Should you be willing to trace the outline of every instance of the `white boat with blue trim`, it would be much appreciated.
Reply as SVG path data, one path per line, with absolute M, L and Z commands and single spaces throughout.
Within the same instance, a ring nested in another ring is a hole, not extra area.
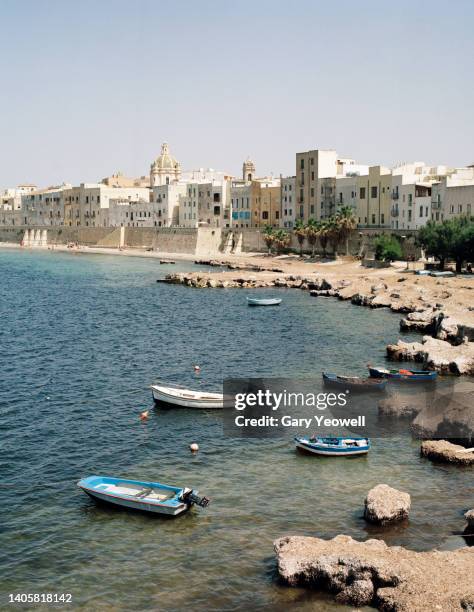
M 368 438 L 329 437 L 328 437 L 316 436 L 311 438 L 295 437 L 296 447 L 301 450 L 318 455 L 331 456 L 354 456 L 367 454 L 370 450 L 371 444 Z
M 246 297 L 248 306 L 273 306 L 278 305 L 282 302 L 282 298 L 258 298 Z
M 188 488 L 174 487 L 156 482 L 140 481 L 93 475 L 79 481 L 77 486 L 95 500 L 130 509 L 172 516 L 176 516 L 190 509 L 195 504 L 205 508 L 210 501 L 205 497 L 198 497 L 198 492 Z

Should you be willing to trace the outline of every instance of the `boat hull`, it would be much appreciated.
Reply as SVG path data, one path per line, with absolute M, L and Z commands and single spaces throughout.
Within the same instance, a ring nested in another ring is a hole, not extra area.
M 165 404 L 170 407 L 175 407 L 199 409 L 222 409 L 224 406 L 224 397 L 220 394 L 205 393 L 192 397 L 191 393 L 198 393 L 189 391 L 189 397 L 186 397 L 185 390 L 164 387 L 156 385 L 151 385 L 153 399 L 156 403 Z
M 283 299 L 275 298 L 270 298 L 266 299 L 262 298 L 251 298 L 247 297 L 247 302 L 248 306 L 276 306 L 281 304 L 282 300 Z
M 297 448 L 306 452 L 313 454 L 324 456 L 341 457 L 345 457 L 365 455 L 370 451 L 370 445 L 355 447 L 340 448 L 334 447 L 326 447 L 319 445 L 316 443 L 312 443 L 305 439 L 295 438 L 295 443 Z
M 364 379 L 360 378 L 356 383 L 349 378 L 341 377 L 331 373 L 327 373 L 323 372 L 323 380 L 326 385 L 342 387 L 349 390 L 362 392 L 383 390 L 387 384 L 387 380 L 383 379 L 368 378 Z
M 141 504 L 129 500 L 118 498 L 113 500 L 110 496 L 86 489 L 81 487 L 84 492 L 95 501 L 106 504 L 110 506 L 118 507 L 131 510 L 167 516 L 177 516 L 189 510 L 189 506 L 184 504 L 178 508 L 172 509 L 161 507 L 158 508 L 146 503 Z
M 411 374 L 405 374 L 397 370 L 382 370 L 375 368 L 369 368 L 369 376 L 375 378 L 383 378 L 407 381 L 411 382 L 422 381 L 434 381 L 437 377 L 437 372 L 433 371 L 422 371 L 410 370 Z

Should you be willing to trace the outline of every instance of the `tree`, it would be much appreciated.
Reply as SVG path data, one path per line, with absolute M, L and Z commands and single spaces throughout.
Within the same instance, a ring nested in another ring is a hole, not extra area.
M 473 257 L 474 233 L 474 218 L 460 217 L 448 221 L 447 223 L 450 225 L 452 233 L 452 243 L 450 253 L 456 264 L 456 272 L 460 273 L 462 270 L 462 264 L 466 261 L 472 261 Z
M 319 222 L 317 233 L 321 247 L 323 251 L 323 258 L 327 257 L 326 256 L 326 252 L 327 246 L 329 239 L 329 229 L 328 225 L 326 221 Z
M 403 255 L 400 243 L 395 237 L 383 234 L 375 239 L 375 259 L 381 261 L 393 261 L 402 258 Z
M 289 234 L 283 229 L 279 229 L 273 234 L 274 240 L 274 244 L 276 248 L 278 253 L 280 253 L 289 246 L 291 242 L 291 238 Z
M 437 223 L 433 221 L 428 221 L 426 225 L 420 229 L 418 233 L 417 242 L 425 251 L 427 255 L 435 257 L 439 259 L 439 266 L 442 271 L 445 265 L 446 260 L 452 253 L 455 237 L 455 227 L 448 220 L 441 223 Z
M 300 249 L 300 255 L 302 255 L 302 251 L 304 242 L 306 238 L 306 235 L 305 226 L 302 220 L 297 218 L 294 229 L 294 233 L 297 239 Z
M 357 227 L 357 223 L 352 207 L 348 206 L 345 206 L 340 209 L 336 215 L 336 219 L 339 230 L 339 236 L 340 242 L 345 242 L 346 255 L 349 255 L 349 237 L 353 230 Z
M 338 222 L 336 216 L 331 216 L 326 223 L 326 231 L 328 240 L 332 247 L 334 255 L 337 259 L 337 251 L 338 245 L 340 241 L 340 231 Z
M 311 247 L 311 254 L 314 258 L 315 250 L 315 246 L 318 238 L 319 232 L 319 226 L 318 222 L 314 219 L 310 218 L 307 223 L 304 229 L 306 238 L 308 243 Z
M 275 236 L 273 228 L 269 225 L 267 225 L 264 230 L 263 233 L 263 239 L 265 243 L 268 248 L 268 252 L 270 255 L 272 251 L 272 247 L 275 241 Z

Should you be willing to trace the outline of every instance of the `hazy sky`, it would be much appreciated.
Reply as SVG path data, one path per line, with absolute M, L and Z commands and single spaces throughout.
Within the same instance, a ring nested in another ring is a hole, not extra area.
M 457 166 L 474 163 L 473 1 L 351 0 L 334 2 L 261 0 L 214 1 L 104 0 L 0 0 L 0 187 L 31 181 L 42 186 L 64 182 L 94 181 L 119 170 L 130 176 L 146 174 L 164 139 L 184 168 L 209 167 L 240 175 L 242 160 L 249 154 L 257 165 L 257 173 L 294 174 L 295 152 L 315 148 L 332 148 L 363 163 L 393 164 L 399 161 L 420 160 Z

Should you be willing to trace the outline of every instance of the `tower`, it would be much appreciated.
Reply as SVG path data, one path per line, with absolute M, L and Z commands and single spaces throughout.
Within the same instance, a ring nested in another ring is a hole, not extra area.
M 255 177 L 255 165 L 253 161 L 248 157 L 244 162 L 243 165 L 243 180 L 246 181 L 251 182 Z
M 151 164 L 150 171 L 150 185 L 151 187 L 169 184 L 173 182 L 179 181 L 181 174 L 181 169 L 180 164 L 170 153 L 168 143 L 164 142 L 161 147 L 161 155 Z

